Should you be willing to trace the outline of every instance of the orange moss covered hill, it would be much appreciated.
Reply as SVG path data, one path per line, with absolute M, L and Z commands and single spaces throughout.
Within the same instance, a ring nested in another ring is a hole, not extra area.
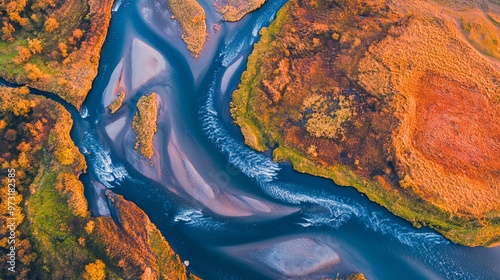
M 72 126 L 71 115 L 59 104 L 43 97 L 31 95 L 29 89 L 24 87 L 17 89 L 0 87 L 0 165 L 6 172 L 2 177 L 2 185 L 7 186 L 7 170 L 14 169 L 16 190 L 14 194 L 15 201 L 8 199 L 8 188 L 1 188 L 0 205 L 0 244 L 1 262 L 6 263 L 9 251 L 7 222 L 9 218 L 16 218 L 16 273 L 9 272 L 7 265 L 2 266 L 0 274 L 8 278 L 12 276 L 18 279 L 137 279 L 185 279 L 189 278 L 185 267 L 156 228 L 141 209 L 119 196 L 109 195 L 119 213 L 120 227 L 109 217 L 91 217 L 84 194 L 84 188 L 78 177 L 86 167 L 85 160 L 72 141 L 69 134 Z M 15 205 L 14 211 L 10 213 L 9 206 Z
M 50 1 L 44 0 L 0 2 L 0 13 L 2 20 L 0 48 L 0 76 L 6 80 L 20 84 L 27 84 L 42 90 L 56 93 L 67 101 L 79 108 L 91 87 L 92 82 L 96 75 L 100 53 L 107 31 L 111 15 L 112 0 L 65 1 L 59 0 Z
M 500 63 L 497 59 L 500 7 L 492 3 L 448 1 L 444 4 L 432 1 L 389 1 L 363 0 L 341 1 L 292 1 L 280 11 L 276 20 L 263 34 L 250 58 L 239 88 L 233 95 L 232 114 L 243 133 L 247 144 L 259 150 L 267 149 L 266 143 L 280 145 L 273 153 L 275 160 L 290 160 L 297 170 L 333 179 L 337 184 L 355 187 L 373 200 L 416 225 L 430 225 L 453 241 L 470 246 L 492 246 L 500 242 Z

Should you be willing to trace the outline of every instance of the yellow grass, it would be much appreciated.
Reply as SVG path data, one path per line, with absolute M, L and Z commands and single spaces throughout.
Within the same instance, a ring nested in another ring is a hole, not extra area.
M 182 38 L 186 44 L 188 49 L 195 58 L 199 56 L 205 42 L 207 34 L 205 19 L 205 13 L 202 7 L 194 0 L 168 0 L 168 3 L 175 20 L 178 21 L 182 31 Z
M 157 97 L 157 93 L 153 93 L 147 96 L 142 96 L 139 100 L 137 104 L 137 112 L 133 120 L 132 127 L 136 134 L 135 149 L 139 151 L 145 158 L 151 159 L 153 155 L 153 141 L 154 135 L 157 130 L 157 116 L 158 112 Z

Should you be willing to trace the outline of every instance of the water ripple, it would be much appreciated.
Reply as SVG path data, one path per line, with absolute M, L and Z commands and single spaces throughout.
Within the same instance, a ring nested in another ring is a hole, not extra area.
M 249 177 L 255 179 L 260 182 L 270 182 L 277 177 L 277 173 L 280 169 L 279 165 L 263 155 L 256 152 L 244 144 L 240 143 L 230 136 L 226 129 L 222 125 L 214 104 L 215 82 L 213 82 L 207 94 L 205 103 L 200 110 L 200 118 L 202 122 L 202 129 L 205 134 L 219 150 L 228 156 L 228 161 Z

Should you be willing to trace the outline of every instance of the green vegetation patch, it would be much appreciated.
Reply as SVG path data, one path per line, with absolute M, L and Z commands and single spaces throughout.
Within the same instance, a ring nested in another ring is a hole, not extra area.
M 276 18 L 268 28 L 263 28 L 260 32 L 260 40 L 255 46 L 254 50 L 248 59 L 247 68 L 243 74 L 238 89 L 232 94 L 231 110 L 231 114 L 236 124 L 240 126 L 247 145 L 259 151 L 263 151 L 267 149 L 266 142 L 277 142 L 266 138 L 265 134 L 262 131 L 262 127 L 255 111 L 252 100 L 257 89 L 257 84 L 262 78 L 259 70 L 262 65 L 262 58 L 264 54 L 272 50 L 272 43 L 276 33 L 280 30 L 284 23 L 287 15 L 286 10 L 287 3 L 278 12 Z
M 494 24 L 488 21 L 484 18 L 479 16 L 480 17 L 472 17 L 468 18 L 462 17 L 460 21 L 463 31 L 466 37 L 473 46 L 483 53 L 487 55 L 495 58 L 500 59 L 500 45 L 499 28 Z

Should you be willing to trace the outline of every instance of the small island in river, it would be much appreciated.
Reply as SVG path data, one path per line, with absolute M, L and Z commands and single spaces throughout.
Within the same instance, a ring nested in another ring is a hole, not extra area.
M 152 93 L 146 96 L 142 96 L 139 100 L 137 104 L 137 112 L 133 119 L 132 128 L 136 132 L 137 136 L 136 135 L 135 149 L 139 151 L 145 158 L 151 159 L 153 155 L 153 138 L 157 128 L 158 102 L 156 93 Z
M 214 0 L 214 5 L 216 9 L 222 16 L 223 20 L 234 22 L 239 20 L 243 18 L 247 14 L 257 9 L 264 4 L 266 0 Z

